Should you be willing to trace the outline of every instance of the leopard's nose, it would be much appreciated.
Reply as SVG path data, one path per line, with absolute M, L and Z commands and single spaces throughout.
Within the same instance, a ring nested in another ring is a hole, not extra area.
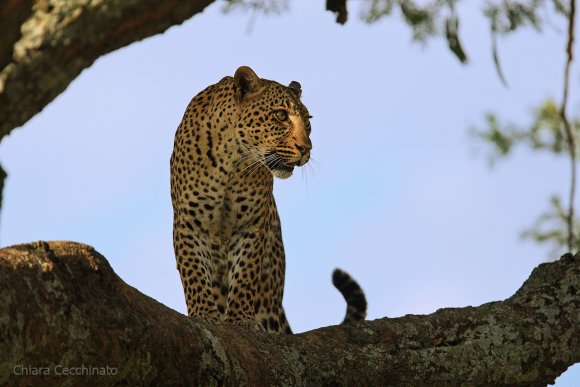
M 303 156 L 308 152 L 309 152 L 312 147 L 311 144 L 296 144 L 296 147 L 302 156 Z
M 301 143 L 296 144 L 296 150 L 297 148 L 299 153 L 300 151 L 300 155 L 304 156 L 306 154 L 312 149 L 312 143 L 309 138 L 306 138 L 304 142 L 299 142 Z
M 296 144 L 296 147 L 300 153 L 301 157 L 297 164 L 298 166 L 302 166 L 307 163 L 310 157 L 310 150 L 312 149 L 312 145 L 310 141 L 309 139 L 306 143 Z

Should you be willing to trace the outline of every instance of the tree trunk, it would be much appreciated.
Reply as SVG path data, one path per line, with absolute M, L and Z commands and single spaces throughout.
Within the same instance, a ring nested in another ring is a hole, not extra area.
M 134 42 L 164 31 L 173 25 L 179 24 L 201 11 L 215 0 L 184 1 L 180 0 L 127 0 L 114 2 L 101 0 L 5 0 L 0 5 L 0 140 L 14 128 L 22 125 L 42 109 L 64 90 L 83 70 L 91 65 L 98 57 Z
M 102 384 L 143 385 L 386 385 L 545 385 L 554 381 L 567 367 L 580 361 L 580 255 L 565 255 L 558 261 L 540 265 L 513 297 L 501 302 L 493 302 L 477 307 L 442 309 L 430 315 L 414 315 L 325 328 L 297 335 L 279 335 L 246 331 L 230 324 L 212 325 L 177 313 L 127 285 L 114 273 L 105 258 L 89 246 L 70 242 L 39 242 L 0 249 L 0 384 L 17 385 L 57 384 L 62 385 Z

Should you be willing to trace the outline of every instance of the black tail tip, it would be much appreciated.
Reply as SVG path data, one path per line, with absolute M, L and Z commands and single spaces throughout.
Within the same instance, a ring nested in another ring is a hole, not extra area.
M 337 268 L 333 271 L 332 276 L 332 281 L 333 285 L 337 288 L 340 288 L 345 285 L 348 281 L 350 277 L 347 273 L 338 268 Z
M 364 320 L 366 316 L 367 304 L 366 297 L 360 285 L 347 273 L 337 268 L 333 271 L 332 278 L 333 285 L 337 288 L 344 298 L 347 304 L 347 312 L 343 322 L 348 322 Z

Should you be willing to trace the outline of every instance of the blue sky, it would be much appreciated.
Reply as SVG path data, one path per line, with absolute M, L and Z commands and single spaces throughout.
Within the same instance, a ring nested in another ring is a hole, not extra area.
M 469 66 L 460 65 L 440 38 L 425 45 L 411 43 L 411 31 L 396 16 L 369 26 L 358 19 L 361 2 L 352 2 L 349 22 L 344 26 L 336 25 L 333 15 L 323 10 L 323 1 L 295 2 L 282 16 L 258 17 L 248 34 L 249 13 L 222 14 L 220 2 L 178 27 L 100 58 L 46 109 L 0 143 L 0 160 L 8 174 L 1 217 L 0 240 L 3 246 L 39 240 L 71 240 L 90 244 L 103 254 L 123 279 L 146 294 L 179 311 L 186 310 L 172 249 L 172 212 L 169 194 L 169 162 L 174 133 L 191 98 L 205 87 L 234 72 L 239 65 L 250 65 L 259 76 L 286 84 L 295 79 L 303 85 L 303 100 L 312 114 L 313 163 L 287 180 L 275 182 L 275 194 L 282 222 L 287 261 L 285 308 L 293 330 L 300 332 L 340 322 L 346 306 L 329 281 L 333 267 L 341 267 L 357 278 L 367 292 L 370 319 L 432 312 L 441 307 L 474 306 L 511 296 L 536 265 L 550 258 L 549 249 L 518 238 L 548 206 L 549 196 L 557 192 L 564 198 L 568 185 L 568 165 L 565 160 L 520 149 L 509 159 L 490 169 L 481 146 L 469 136 L 469 128 L 482 122 L 487 111 L 521 124 L 529 123 L 531 110 L 549 96 L 559 100 L 562 84 L 564 34 L 548 27 L 541 35 L 527 30 L 500 41 L 500 53 L 509 88 L 502 87 L 492 63 L 489 29 L 480 9 L 469 4 L 460 7 L 462 40 L 470 58 Z M 571 112 L 578 111 L 578 66 L 572 69 Z M 580 379 L 579 365 L 558 380 L 558 386 L 577 385 Z

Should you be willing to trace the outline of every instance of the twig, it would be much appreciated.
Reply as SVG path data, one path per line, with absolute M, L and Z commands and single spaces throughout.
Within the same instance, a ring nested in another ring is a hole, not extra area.
M 571 183 L 569 199 L 569 209 L 567 217 L 568 235 L 568 245 L 569 251 L 572 251 L 575 244 L 574 217 L 574 201 L 576 185 L 576 150 L 574 133 L 567 118 L 566 109 L 568 100 L 569 88 L 569 76 L 571 64 L 573 60 L 574 27 L 575 21 L 575 0 L 570 0 L 568 35 L 566 50 L 567 58 L 565 66 L 563 94 L 561 109 L 560 113 L 566 133 L 570 155 L 571 165 Z
M 503 86 L 507 88 L 509 86 L 503 72 L 499 56 L 497 40 L 497 32 L 493 31 L 493 28 L 491 33 L 492 45 L 492 55 L 496 71 L 499 78 L 503 85 Z
M 2 209 L 2 205 L 3 195 L 4 185 L 5 179 L 7 176 L 6 172 L 2 169 L 1 164 L 0 167 L 0 210 Z

